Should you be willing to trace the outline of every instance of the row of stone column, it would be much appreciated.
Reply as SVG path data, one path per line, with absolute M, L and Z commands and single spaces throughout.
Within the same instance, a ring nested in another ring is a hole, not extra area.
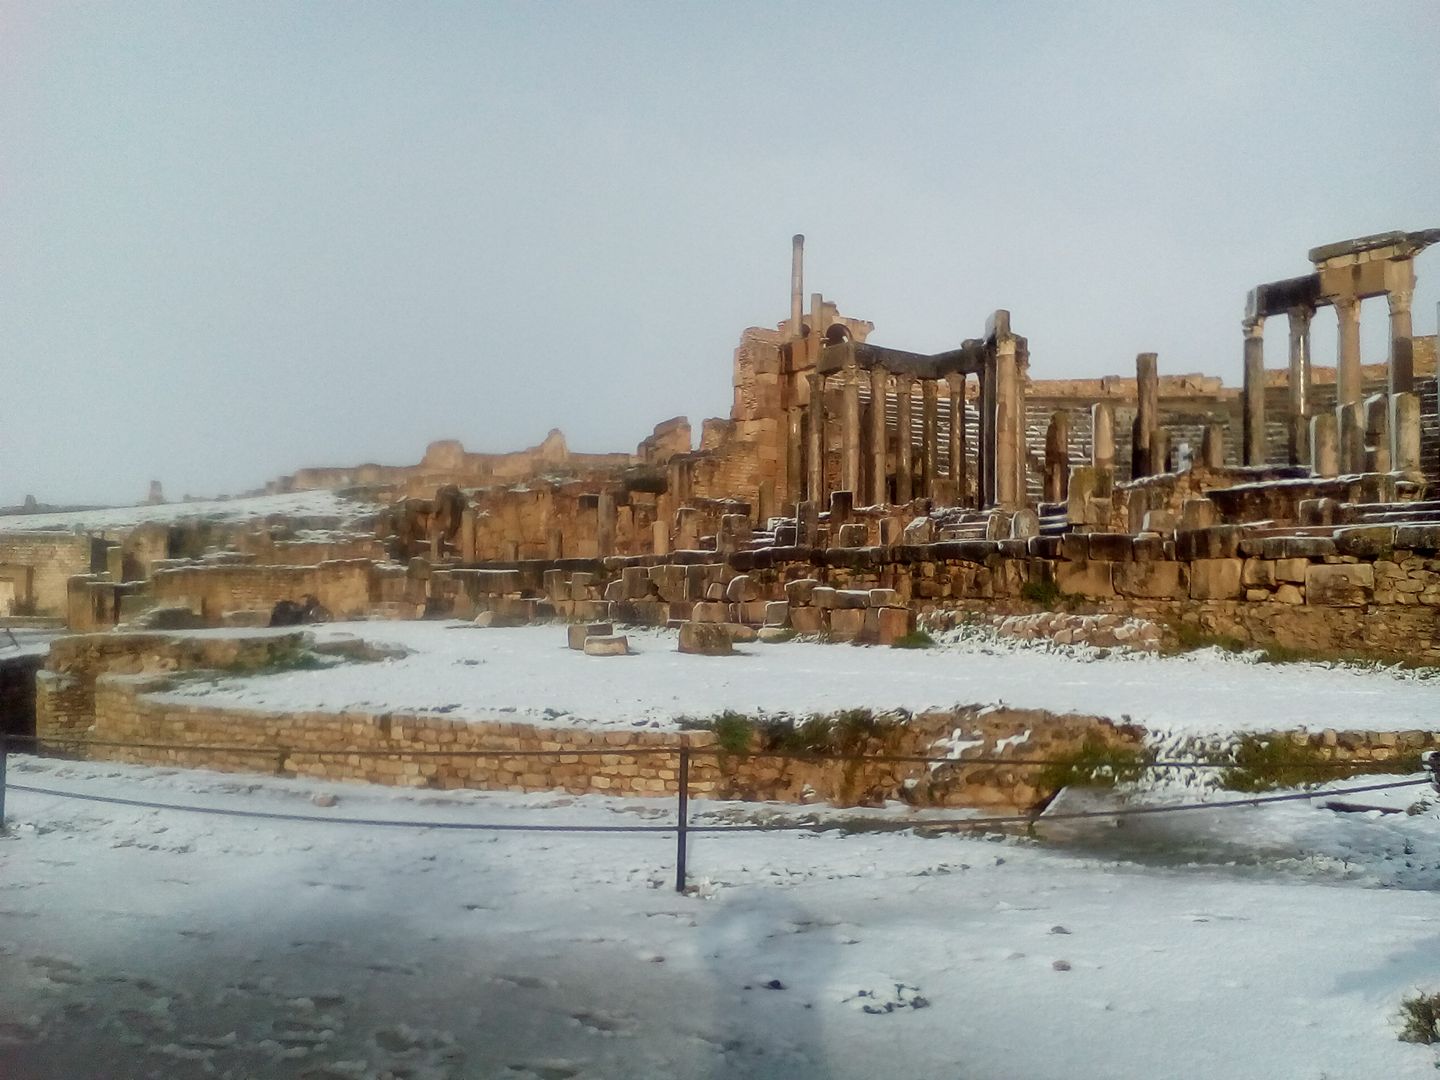
M 886 406 L 893 378 L 896 405 L 896 447 L 893 461 L 894 501 L 902 504 L 921 497 L 939 501 L 946 494 L 956 505 L 1022 505 L 1024 497 L 1023 467 L 1024 431 L 1018 371 L 1012 350 L 1009 364 L 997 363 L 993 374 L 982 370 L 979 381 L 979 446 L 975 447 L 976 482 L 972 490 L 965 414 L 968 376 L 954 372 L 941 379 L 926 379 L 903 373 L 892 374 L 883 367 L 844 369 L 834 376 L 810 375 L 804 453 L 806 498 L 824 505 L 829 499 L 825 466 L 828 452 L 827 379 L 834 378 L 839 384 L 839 490 L 849 490 L 876 506 L 891 502 L 889 437 L 890 427 Z M 942 381 L 948 418 L 948 440 L 941 446 L 939 421 Z M 860 380 L 869 380 L 869 420 L 862 426 Z M 790 423 L 792 443 L 799 440 L 798 422 Z M 917 406 L 921 439 L 916 444 L 914 434 Z
M 1314 413 L 1310 333 L 1314 308 L 1300 305 L 1286 312 L 1289 330 L 1288 404 L 1288 458 L 1292 464 L 1307 464 L 1320 476 L 1333 476 L 1343 472 L 1417 470 L 1420 466 L 1419 402 L 1414 392 L 1411 302 L 1414 288 L 1398 288 L 1388 292 L 1391 343 L 1386 393 L 1364 399 L 1360 343 L 1360 298 L 1343 296 L 1331 299 L 1338 319 L 1336 406 L 1333 414 Z M 1267 462 L 1264 347 L 1264 315 L 1244 319 L 1243 462 L 1249 466 Z

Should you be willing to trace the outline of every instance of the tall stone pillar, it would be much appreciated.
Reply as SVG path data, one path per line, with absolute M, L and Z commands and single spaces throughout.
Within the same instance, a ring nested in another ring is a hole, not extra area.
M 913 376 L 899 373 L 896 377 L 897 395 L 897 445 L 896 468 L 896 502 L 902 504 L 910 502 L 914 497 L 913 474 L 913 426 L 912 422 Z
M 1221 469 L 1225 462 L 1225 428 L 1220 422 L 1211 420 L 1207 422 L 1203 431 L 1201 451 L 1201 461 L 1204 467 L 1211 469 Z M 1307 433 L 1307 447 L 1309 441 Z
M 1155 353 L 1142 353 L 1137 355 L 1136 363 L 1137 375 L 1137 411 L 1132 434 L 1132 477 L 1139 478 L 1150 474 L 1153 466 L 1152 453 L 1153 433 L 1158 424 L 1158 359 Z
M 1331 478 L 1339 475 L 1340 461 L 1337 418 L 1335 414 L 1323 412 L 1312 417 L 1310 435 L 1312 462 L 1312 471 L 1316 477 Z
M 824 378 L 817 374 L 810 374 L 807 378 L 809 386 L 809 398 L 807 414 L 807 467 L 806 500 L 818 503 L 824 498 L 825 419 L 824 398 Z
M 1391 398 L 1391 414 L 1390 419 L 1394 452 L 1392 466 L 1395 470 L 1410 473 L 1419 472 L 1421 468 L 1421 414 L 1419 397 L 1413 393 L 1400 393 Z
M 1025 498 L 1018 455 L 1020 433 L 1023 429 L 1023 397 L 1020 390 L 1015 340 L 1003 336 L 996 342 L 995 447 L 996 504 L 1005 509 L 1012 510 L 1023 506 Z
M 1105 402 L 1098 402 L 1092 406 L 1091 415 L 1091 466 L 1097 470 L 1112 471 L 1114 464 L 1114 413 L 1112 405 Z
M 887 474 L 887 428 L 886 407 L 888 388 L 888 372 L 882 367 L 877 365 L 870 370 L 871 390 L 871 436 L 870 440 L 871 462 L 871 501 L 873 505 L 885 505 L 888 501 Z
M 979 429 L 979 446 L 977 450 L 977 507 L 984 508 L 994 505 L 996 498 L 995 492 L 996 426 L 996 359 L 991 355 L 986 359 L 980 374 Z
M 1289 341 L 1288 397 L 1289 407 L 1288 432 L 1288 456 L 1290 464 L 1305 464 L 1309 462 L 1309 417 L 1311 408 L 1312 386 L 1310 344 L 1310 330 L 1313 308 L 1305 306 L 1291 309 L 1288 313 Z
M 789 332 L 791 337 L 798 340 L 801 336 L 803 323 L 803 258 L 804 236 L 796 233 L 792 238 L 791 313 Z
M 965 400 L 966 388 L 966 375 L 952 372 L 947 378 L 949 389 L 949 473 L 954 490 L 955 505 L 970 506 L 966 460 Z
M 461 512 L 460 533 L 460 557 L 463 562 L 477 562 L 477 520 L 476 511 L 471 507 L 467 507 Z M 117 575 L 116 580 L 121 580 Z
M 1052 503 L 1065 502 L 1068 494 L 1069 466 L 1069 413 L 1059 409 L 1052 415 L 1046 435 L 1046 466 L 1044 484 L 1046 502 Z
M 932 500 L 937 497 L 938 447 L 938 401 L 936 379 L 922 379 L 921 384 L 922 397 L 921 412 L 921 476 L 920 491 L 923 496 Z
M 614 554 L 617 514 L 617 508 L 614 494 L 609 491 L 603 491 L 598 495 L 596 536 L 597 548 L 597 557 L 603 558 Z
M 1390 395 L 1414 392 L 1413 331 L 1411 309 L 1415 279 L 1412 260 L 1396 260 L 1387 267 L 1388 300 L 1390 324 L 1390 348 L 1388 370 L 1388 388 Z
M 803 488 L 805 473 L 805 456 L 803 410 L 796 405 L 786 410 L 787 439 L 786 476 L 785 501 L 789 502 L 798 501 Z
M 1244 335 L 1243 434 L 1243 464 L 1250 466 L 1266 465 L 1265 376 L 1263 330 L 1263 316 L 1244 320 Z
M 1360 339 L 1360 301 L 1354 297 L 1337 297 L 1333 301 L 1339 323 L 1339 336 L 1337 374 L 1337 419 L 1341 458 L 1340 467 L 1347 471 L 1362 471 L 1364 467 L 1363 458 L 1363 441 L 1364 421 L 1362 403 L 1362 381 Z
M 853 496 L 859 492 L 860 482 L 861 444 L 859 385 L 859 371 L 851 365 L 841 372 L 841 487 Z

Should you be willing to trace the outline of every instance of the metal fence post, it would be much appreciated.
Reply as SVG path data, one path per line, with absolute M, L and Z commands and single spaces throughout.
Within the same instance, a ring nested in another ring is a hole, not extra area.
M 5 829 L 5 803 L 8 738 L 4 733 L 0 733 L 0 832 Z
M 687 864 L 688 816 L 688 796 L 690 753 L 689 746 L 682 744 L 679 750 L 678 789 L 678 816 L 676 872 L 676 892 L 683 894 L 686 889 Z

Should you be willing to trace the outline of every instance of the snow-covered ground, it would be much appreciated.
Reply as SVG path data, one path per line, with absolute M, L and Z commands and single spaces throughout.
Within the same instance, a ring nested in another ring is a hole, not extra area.
M 979 702 L 1132 719 L 1158 733 L 1222 733 L 1239 730 L 1325 729 L 1366 730 L 1429 729 L 1440 714 L 1440 680 L 1401 671 L 1375 671 L 1319 664 L 1262 665 L 1212 650 L 1173 658 L 1114 653 L 1102 658 L 1080 651 L 977 640 L 957 641 L 929 650 L 908 650 L 798 642 L 744 645 L 737 656 L 717 658 L 678 654 L 674 631 L 628 632 L 636 656 L 601 658 L 567 650 L 563 626 L 481 629 L 454 622 L 369 622 L 319 626 L 320 638 L 354 635 L 411 649 L 407 657 L 382 662 L 190 684 L 175 694 L 236 706 L 278 710 L 443 710 L 453 717 L 504 718 L 559 725 L 672 726 L 680 716 L 706 717 L 725 709 L 803 714 L 856 707 L 921 709 Z
M 374 511 L 374 505 L 343 498 L 328 490 L 312 491 L 221 500 L 208 500 L 48 513 L 8 515 L 0 516 L 0 532 L 62 529 L 88 531 L 128 528 L 142 523 L 175 521 L 188 518 L 200 518 L 220 522 L 241 522 L 276 515 L 303 516 L 354 516 Z
M 125 807 L 10 791 L 8 836 L 0 838 L 0 1075 L 10 1080 L 164 1077 L 573 1080 L 693 1078 L 1072 1080 L 1404 1078 L 1436 1075 L 1433 1050 L 1397 1042 L 1394 1021 L 1402 997 L 1440 983 L 1440 815 L 1422 787 L 1364 797 L 1377 805 L 1428 804 L 1416 815 L 1338 814 L 1302 803 L 1146 818 L 1146 838 L 1168 829 L 1185 857 L 1160 866 L 1126 857 L 1124 830 L 1104 829 L 1104 856 L 1015 839 L 833 831 L 695 836 L 689 853 L 696 896 L 672 891 L 674 836 L 486 833 L 239 819 Z M 210 807 L 417 821 L 596 824 L 673 822 L 672 803 L 469 792 L 447 794 L 12 757 L 13 784 Z M 697 821 L 743 819 L 765 808 L 701 802 Z M 330 808 L 310 801 L 322 790 L 339 798 Z

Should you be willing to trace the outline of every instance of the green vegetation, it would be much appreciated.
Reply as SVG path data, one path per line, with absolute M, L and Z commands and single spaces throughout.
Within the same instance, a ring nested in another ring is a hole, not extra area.
M 1269 735 L 1252 734 L 1242 738 L 1233 755 L 1234 765 L 1220 773 L 1220 784 L 1227 789 L 1246 792 L 1260 792 L 1280 788 L 1307 787 L 1359 774 L 1380 772 L 1403 773 L 1419 771 L 1421 767 L 1417 751 L 1386 761 L 1355 761 L 1340 763 L 1333 761 L 1322 748 L 1307 742 L 1298 744 L 1285 734 Z
M 870 740 L 884 740 L 899 727 L 900 719 L 887 716 L 876 716 L 870 709 L 850 709 L 833 715 L 817 714 L 798 720 L 789 716 L 763 716 L 756 718 L 729 709 L 708 719 L 681 718 L 678 725 L 684 730 L 709 730 L 715 732 L 720 750 L 729 753 L 743 753 L 753 750 L 764 753 L 849 756 L 863 754 Z
M 1173 626 L 1176 645 L 1165 651 L 1172 655 L 1213 647 L 1232 654 L 1253 654 L 1258 662 L 1274 664 L 1297 663 L 1335 663 L 1374 668 L 1391 667 L 1422 672 L 1440 673 L 1440 668 L 1430 664 L 1354 651 L 1327 652 L 1277 644 L 1249 644 L 1235 636 L 1209 633 L 1191 624 L 1180 623 Z
M 1020 593 L 1021 598 L 1049 609 L 1055 608 L 1060 602 L 1062 595 L 1057 583 L 1051 578 L 1028 581 L 1021 586 Z
M 1141 776 L 1148 759 L 1144 752 L 1132 747 L 1109 744 L 1092 735 L 1086 737 L 1079 748 L 1055 759 L 1051 764 L 1044 767 L 1037 781 L 1039 788 L 1056 791 L 1065 786 L 1111 787 L 1118 782 L 1133 781 Z
M 1401 1031 L 1398 1038 L 1404 1042 L 1426 1044 L 1440 1043 L 1440 993 L 1427 993 L 1418 990 L 1416 995 L 1402 1001 L 1399 1019 Z
M 892 642 L 891 647 L 901 649 L 922 649 L 932 647 L 936 645 L 935 639 L 926 630 L 918 629 L 908 633 Z

